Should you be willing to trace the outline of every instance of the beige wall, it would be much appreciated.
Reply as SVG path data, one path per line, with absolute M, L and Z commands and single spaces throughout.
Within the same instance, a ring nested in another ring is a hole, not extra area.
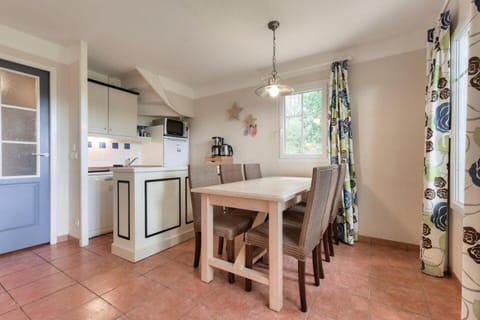
M 419 244 L 422 191 L 424 103 L 425 54 L 424 50 L 408 53 L 359 64 L 352 64 L 350 74 L 350 89 L 352 100 L 353 124 L 358 180 L 360 223 L 360 234 L 369 236 L 415 244 Z M 192 120 L 191 151 L 191 164 L 198 164 L 203 162 L 204 157 L 209 155 L 212 136 L 224 136 L 227 143 L 232 144 L 235 152 L 235 163 L 260 162 L 265 175 L 310 175 L 312 167 L 322 163 L 318 160 L 287 160 L 279 158 L 279 121 L 278 106 L 274 103 L 254 95 L 253 87 L 195 100 L 195 116 Z M 227 121 L 227 110 L 235 102 L 244 109 L 241 114 L 241 120 L 250 113 L 257 118 L 258 134 L 255 138 L 243 136 L 241 121 Z M 327 79 L 330 73 L 326 70 L 320 73 L 287 81 L 293 85 Z
M 350 76 L 354 130 L 358 177 L 359 209 L 360 213 L 359 228 L 362 235 L 415 244 L 419 244 L 420 232 L 420 222 L 422 205 L 424 110 L 425 66 L 425 52 L 422 50 L 414 52 L 381 59 L 352 66 Z

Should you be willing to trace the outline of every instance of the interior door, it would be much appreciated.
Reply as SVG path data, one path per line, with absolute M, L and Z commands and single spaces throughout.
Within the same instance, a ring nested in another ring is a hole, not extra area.
M 49 137 L 49 72 L 0 59 L 0 232 L 0 254 L 40 244 L 50 242 L 50 188 Z

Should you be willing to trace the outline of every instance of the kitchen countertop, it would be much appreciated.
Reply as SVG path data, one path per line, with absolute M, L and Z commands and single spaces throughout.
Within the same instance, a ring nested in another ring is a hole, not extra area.
M 158 165 L 131 165 L 133 166 L 125 167 L 116 167 L 112 168 L 113 173 L 114 172 L 123 173 L 144 173 L 149 172 L 170 171 L 184 171 L 188 169 L 187 167 L 165 167 Z

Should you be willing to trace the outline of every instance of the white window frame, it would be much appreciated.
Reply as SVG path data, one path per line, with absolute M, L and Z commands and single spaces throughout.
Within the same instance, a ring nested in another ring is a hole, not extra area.
M 465 169 L 465 154 L 466 132 L 467 103 L 468 85 L 468 75 L 469 25 L 455 33 L 452 43 L 451 72 L 452 87 L 451 94 L 451 133 L 450 172 L 450 202 L 453 209 L 458 212 L 463 213 L 464 207 Z M 467 58 L 463 65 L 461 59 L 462 56 Z
M 328 132 L 328 108 L 327 104 L 328 98 L 328 80 L 320 80 L 295 86 L 295 90 L 294 94 L 316 90 L 322 90 L 322 127 L 323 133 L 322 150 L 322 154 L 290 154 L 285 152 L 285 141 L 284 137 L 285 127 L 285 106 L 283 96 L 279 100 L 279 119 L 280 127 L 279 125 L 280 143 L 280 159 L 316 159 L 328 161 L 328 152 L 327 148 Z

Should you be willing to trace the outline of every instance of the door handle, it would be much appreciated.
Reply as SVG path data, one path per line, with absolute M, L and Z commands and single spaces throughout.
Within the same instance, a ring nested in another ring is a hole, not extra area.
M 51 155 L 49 153 L 32 153 L 32 157 L 33 156 L 45 157 L 47 158 Z

